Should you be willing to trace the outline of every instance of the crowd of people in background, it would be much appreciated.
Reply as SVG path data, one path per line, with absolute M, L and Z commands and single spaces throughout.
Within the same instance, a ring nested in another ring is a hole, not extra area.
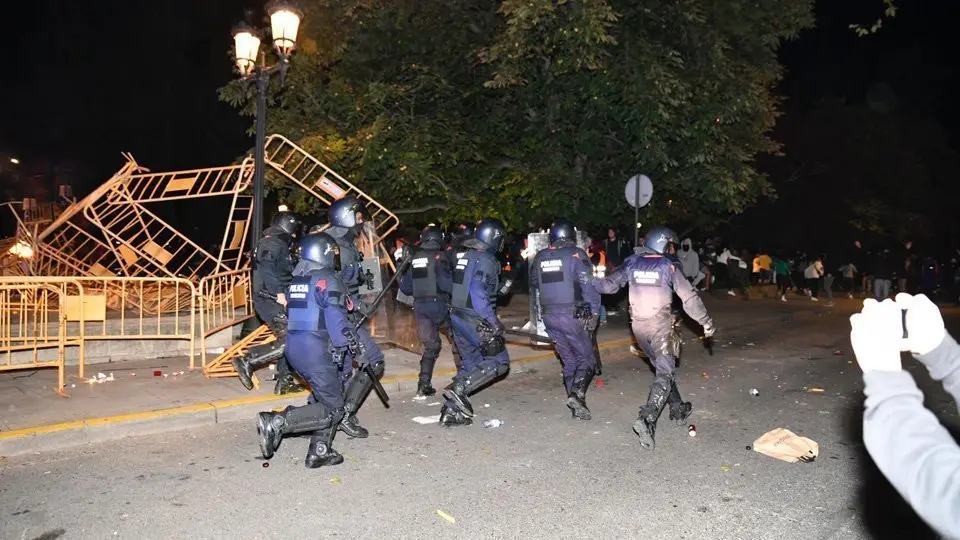
M 890 298 L 899 292 L 923 294 L 938 301 L 960 305 L 960 248 L 947 253 L 920 250 L 910 240 L 901 244 L 895 242 L 866 246 L 858 240 L 851 240 L 845 248 L 822 252 L 793 249 L 748 249 L 720 237 L 683 238 L 677 256 L 684 274 L 698 290 L 749 300 L 751 288 L 759 287 L 773 292 L 782 303 L 802 299 L 832 305 L 836 294 L 852 298 Z M 634 239 L 632 234 L 624 235 L 614 226 L 601 231 L 591 231 L 587 253 L 602 275 L 611 273 L 633 253 Z M 524 281 L 526 261 L 523 256 L 526 234 L 517 234 L 503 252 L 504 267 L 515 271 L 519 286 Z M 625 294 L 604 296 L 601 321 L 623 309 L 626 302 Z

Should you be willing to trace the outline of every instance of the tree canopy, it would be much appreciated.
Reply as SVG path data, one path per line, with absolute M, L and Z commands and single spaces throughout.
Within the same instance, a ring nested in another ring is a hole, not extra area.
M 267 130 L 289 136 L 391 209 L 443 221 L 498 216 L 515 228 L 567 215 L 585 226 L 630 222 L 632 214 L 623 197 L 624 184 L 631 175 L 644 172 L 654 180 L 655 196 L 643 219 L 681 223 L 739 212 L 772 192 L 769 181 L 753 166 L 757 155 L 779 151 L 770 134 L 779 112 L 775 86 L 783 72 L 776 55 L 779 43 L 813 24 L 812 0 L 727 1 L 579 0 L 312 0 L 304 4 L 304 24 L 284 89 L 272 81 Z M 221 90 L 221 98 L 252 116 L 255 89 L 234 81 Z

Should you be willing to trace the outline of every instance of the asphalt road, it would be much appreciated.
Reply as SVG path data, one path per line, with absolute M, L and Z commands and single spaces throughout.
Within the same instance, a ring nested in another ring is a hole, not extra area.
M 685 398 L 693 401 L 697 437 L 661 418 L 655 452 L 640 448 L 630 427 L 652 377 L 644 362 L 623 349 L 605 352 L 605 373 L 587 395 L 595 420 L 574 422 L 565 406 L 558 365 L 547 363 L 518 368 L 505 380 L 476 395 L 477 425 L 452 429 L 414 423 L 412 417 L 438 414 L 440 406 L 412 402 L 411 394 L 394 396 L 390 411 L 372 399 L 359 416 L 373 434 L 367 441 L 338 437 L 335 445 L 348 459 L 343 465 L 310 471 L 302 467 L 308 439 L 287 439 L 267 468 L 259 456 L 254 421 L 117 441 L 76 449 L 0 460 L 0 538 L 280 538 L 331 537 L 366 538 L 625 538 L 666 539 L 815 538 L 924 537 L 922 525 L 874 469 L 860 443 L 861 381 L 849 346 L 844 312 L 752 301 L 737 308 L 744 322 L 763 312 L 766 322 L 721 333 L 711 356 L 689 335 L 678 381 Z M 819 442 L 820 457 L 810 464 L 787 464 L 746 449 L 758 436 L 775 427 L 785 427 Z M 950 424 L 956 424 L 956 409 L 941 392 L 928 394 L 928 404 Z M 486 430 L 478 424 L 489 417 L 503 419 L 504 426 Z

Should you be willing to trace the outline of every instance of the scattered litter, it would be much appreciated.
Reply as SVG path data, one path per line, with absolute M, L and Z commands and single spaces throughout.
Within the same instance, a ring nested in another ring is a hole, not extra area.
M 341 478 L 338 476 L 336 476 L 330 479 L 330 483 L 334 485 L 340 485 L 342 482 Z
M 426 405 L 430 407 L 440 405 L 440 402 L 438 401 L 436 402 L 429 403 Z
M 163 374 L 161 370 L 154 370 L 153 375 L 156 377 L 162 376 Z
M 490 405 L 485 403 L 484 406 L 484 408 L 489 408 L 490 406 Z
M 748 451 L 752 450 L 752 447 L 749 445 L 748 445 L 744 448 Z
M 132 372 L 130 374 L 131 377 L 135 377 L 136 375 L 136 373 Z
M 501 426 L 505 423 L 499 419 L 490 419 L 483 422 L 482 425 L 485 428 L 496 428 Z
M 76 384 L 71 384 L 71 388 L 76 388 Z
M 753 396 L 759 396 L 759 390 L 755 388 L 753 388 L 750 390 L 750 394 Z
M 412 398 L 413 401 L 426 401 L 427 397 L 428 396 L 422 395 L 417 395 Z
M 185 371 L 182 370 L 177 373 L 182 376 L 183 374 L 184 376 Z
M 276 370 L 276 364 L 270 364 L 269 366 L 269 370 L 274 371 Z
M 738 420 L 732 419 L 734 420 L 728 420 L 728 424 L 730 425 L 734 425 L 737 424 Z
M 727 471 L 729 471 L 733 468 L 730 466 L 724 465 L 720 467 L 721 469 L 722 470 L 726 472 Z
M 432 416 L 419 416 L 412 418 L 413 421 L 423 425 L 438 423 L 440 419 L 440 414 Z
M 749 346 L 754 346 L 756 345 L 752 342 L 747 342 L 746 345 Z
M 844 352 L 840 350 L 835 350 L 833 353 L 833 355 L 838 356 L 843 356 L 844 354 Z
M 111 382 L 115 380 L 114 374 L 111 372 L 109 376 L 108 376 L 101 372 L 99 372 L 96 377 L 92 377 L 85 380 L 86 383 L 91 384 L 99 384 L 105 382 Z
M 598 379 L 596 383 L 596 386 L 603 386 L 604 384 L 602 380 L 600 379 Z
M 850 364 L 853 364 L 853 361 L 849 361 L 846 363 Z
M 599 431 L 595 431 L 593 432 L 592 433 L 592 434 L 597 435 L 601 434 L 600 433 Z
M 169 377 L 168 376 L 168 374 L 164 373 L 163 376 L 165 378 Z
M 807 392 L 810 393 L 823 393 L 825 390 L 821 388 L 808 388 Z
M 697 434 L 695 425 L 691 424 L 688 429 L 688 435 L 691 437 L 696 437 Z
M 808 438 L 799 436 L 785 428 L 777 428 L 766 433 L 753 442 L 754 451 L 791 463 L 801 462 L 808 463 L 814 461 L 819 453 L 819 445 L 814 441 Z
M 268 468 L 270 466 L 269 462 L 264 461 L 262 465 L 263 468 Z
M 455 518 L 451 516 L 442 510 L 441 509 L 437 509 L 436 511 L 437 515 L 452 524 L 455 524 L 456 522 Z
M 708 379 L 709 377 L 708 373 L 706 371 L 702 371 L 701 373 L 701 377 Z

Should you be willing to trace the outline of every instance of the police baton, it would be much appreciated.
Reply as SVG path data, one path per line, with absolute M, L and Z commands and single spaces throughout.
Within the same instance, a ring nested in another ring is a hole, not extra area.
M 528 338 L 537 342 L 555 344 L 555 341 L 551 338 L 547 336 L 543 336 L 535 333 L 527 332 L 520 330 L 507 329 L 505 328 L 502 333 Z

